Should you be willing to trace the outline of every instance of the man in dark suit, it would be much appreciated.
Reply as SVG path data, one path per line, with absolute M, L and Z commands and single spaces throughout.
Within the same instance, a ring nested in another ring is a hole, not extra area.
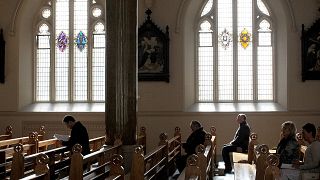
M 206 133 L 200 123 L 201 122 L 195 121 L 191 121 L 190 126 L 190 127 L 192 131 L 191 135 L 188 138 L 186 142 L 187 143 L 182 144 L 182 146 L 184 149 L 186 153 L 186 155 L 182 155 L 181 157 L 177 159 L 176 164 L 178 171 L 179 169 L 180 174 L 186 166 L 186 161 L 189 155 L 196 154 L 196 147 L 200 144 L 204 144 L 205 140 L 205 137 Z
M 67 146 L 71 151 L 72 149 L 72 147 L 76 144 L 80 144 L 82 147 L 82 155 L 85 155 L 90 153 L 89 141 L 89 137 L 87 131 L 87 130 L 81 123 L 81 122 L 75 120 L 73 116 L 69 115 L 66 115 L 63 120 L 63 122 L 71 131 L 70 139 L 67 141 L 62 141 L 62 145 Z
M 232 169 L 230 157 L 229 153 L 232 152 L 247 152 L 248 150 L 249 139 L 250 133 L 250 128 L 246 120 L 247 119 L 245 114 L 238 114 L 237 118 L 236 116 L 236 121 L 239 125 L 239 126 L 236 132 L 233 140 L 227 144 L 226 143 L 222 149 L 222 154 L 225 165 L 225 168 L 224 173 L 231 173 Z

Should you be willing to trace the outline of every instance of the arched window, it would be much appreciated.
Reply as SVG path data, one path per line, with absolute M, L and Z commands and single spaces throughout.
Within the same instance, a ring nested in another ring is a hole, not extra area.
M 207 0 L 199 16 L 197 34 L 197 49 L 196 78 L 197 86 L 196 96 L 198 102 L 251 102 L 274 101 L 274 68 L 273 45 L 274 40 L 271 17 L 270 13 L 266 5 L 260 0 Z
M 104 5 L 94 0 L 53 0 L 47 2 L 40 10 L 39 16 L 36 18 L 37 26 L 35 37 L 35 50 L 34 101 L 39 102 L 105 102 L 105 40 Z

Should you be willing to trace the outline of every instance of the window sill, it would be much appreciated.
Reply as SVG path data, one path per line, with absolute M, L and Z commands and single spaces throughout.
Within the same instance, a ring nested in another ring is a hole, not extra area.
M 33 103 L 35 104 L 31 104 L 23 108 L 22 109 L 20 112 L 105 112 L 105 103 Z
M 286 109 L 277 103 L 271 102 L 267 102 L 263 103 L 196 103 L 192 105 L 186 109 L 186 112 L 282 112 L 287 111 Z

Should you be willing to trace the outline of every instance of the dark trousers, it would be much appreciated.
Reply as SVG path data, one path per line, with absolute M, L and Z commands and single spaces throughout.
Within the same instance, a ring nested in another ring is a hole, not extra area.
M 187 153 L 186 155 L 182 155 L 179 157 L 177 157 L 176 162 L 176 166 L 179 172 L 181 173 L 186 166 L 188 156 L 189 156 Z
M 237 146 L 236 146 L 229 144 L 225 144 L 223 148 L 222 149 L 222 155 L 225 165 L 225 170 L 227 171 L 231 171 L 232 169 L 230 157 L 229 153 L 232 152 L 237 152 Z

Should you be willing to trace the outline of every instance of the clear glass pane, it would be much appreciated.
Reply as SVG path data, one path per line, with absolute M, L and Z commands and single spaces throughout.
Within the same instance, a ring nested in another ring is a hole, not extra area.
M 38 49 L 46 49 L 50 48 L 50 36 L 45 35 L 45 36 L 40 35 L 38 36 L 37 37 Z
M 46 49 L 37 49 L 36 69 L 36 101 L 49 101 L 50 99 L 50 47 Z M 49 41 L 49 38 L 45 38 Z
M 270 32 L 271 31 L 270 27 L 270 23 L 268 21 L 264 20 L 260 22 L 262 23 L 259 24 L 260 29 L 257 31 L 261 31 Z
M 273 71 L 272 52 L 272 47 L 258 47 L 258 59 L 257 63 L 258 69 L 257 67 L 258 75 L 258 100 L 273 100 Z
M 55 56 L 55 100 L 58 101 L 68 101 L 69 99 L 69 47 L 68 45 L 65 50 L 63 52 L 59 50 L 59 49 L 56 45 Z M 67 0 L 56 0 L 56 10 L 55 14 L 56 14 L 55 22 L 56 26 L 55 29 L 56 35 L 59 35 L 62 31 L 66 33 L 68 37 L 69 31 L 69 1 Z
M 271 33 L 258 33 L 259 35 L 259 46 L 271 46 Z
M 94 28 L 95 29 L 95 33 L 104 33 L 105 29 L 104 31 L 104 25 L 100 22 L 96 24 Z
M 100 17 L 102 13 L 101 9 L 99 8 L 93 8 L 92 13 L 93 16 L 96 17 Z
M 51 10 L 49 9 L 46 9 L 42 10 L 42 17 L 45 18 L 49 18 L 51 15 Z
M 199 33 L 199 45 L 202 46 L 212 46 L 212 33 Z
M 252 57 L 253 53 L 252 48 L 252 39 L 245 39 L 248 40 L 248 46 L 244 47 L 241 45 L 244 45 L 240 43 L 240 36 L 238 39 L 239 43 L 238 44 L 238 82 L 237 80 L 238 86 L 238 100 L 243 101 L 250 100 L 248 101 L 253 100 L 253 70 Z M 246 30 L 248 34 L 247 38 L 250 37 L 252 38 L 252 0 L 238 0 L 237 6 L 238 14 L 238 33 L 239 35 L 244 32 L 244 28 Z
M 74 53 L 73 76 L 73 85 L 74 83 L 73 90 L 73 97 L 74 101 L 86 101 L 88 100 L 87 96 L 88 84 L 87 85 L 88 77 L 87 60 L 88 54 L 87 50 L 88 50 L 85 44 L 81 43 L 84 46 L 79 47 L 79 44 L 74 44 Z M 82 34 L 86 35 L 88 31 L 87 29 L 88 23 L 87 19 L 88 15 L 88 7 L 87 5 L 88 1 L 86 0 L 75 0 L 74 3 L 74 36 L 78 35 L 82 33 Z
M 50 34 L 48 25 L 46 24 L 41 24 L 39 27 L 39 33 L 37 34 L 42 35 L 46 35 Z
M 199 86 L 198 93 L 198 97 L 200 102 L 208 102 L 213 101 L 213 48 L 211 47 L 199 47 L 198 50 L 198 88 Z
M 205 21 L 201 23 L 199 32 L 212 32 L 211 28 L 211 24 L 207 21 Z
M 266 15 L 270 16 L 268 15 L 270 15 L 268 11 L 268 10 L 265 5 L 262 1 L 263 0 L 257 0 L 257 4 L 260 11 Z
M 233 88 L 234 84 L 233 71 L 233 37 L 232 33 L 233 25 L 233 13 L 232 11 L 233 7 L 232 0 L 218 0 L 218 32 L 220 36 L 218 47 L 218 101 L 229 101 L 233 100 L 234 95 L 233 93 L 234 89 Z
M 201 14 L 201 16 L 203 16 L 207 14 L 209 11 L 210 13 L 211 8 L 212 10 L 213 0 L 208 0 L 208 1 L 203 10 Z

